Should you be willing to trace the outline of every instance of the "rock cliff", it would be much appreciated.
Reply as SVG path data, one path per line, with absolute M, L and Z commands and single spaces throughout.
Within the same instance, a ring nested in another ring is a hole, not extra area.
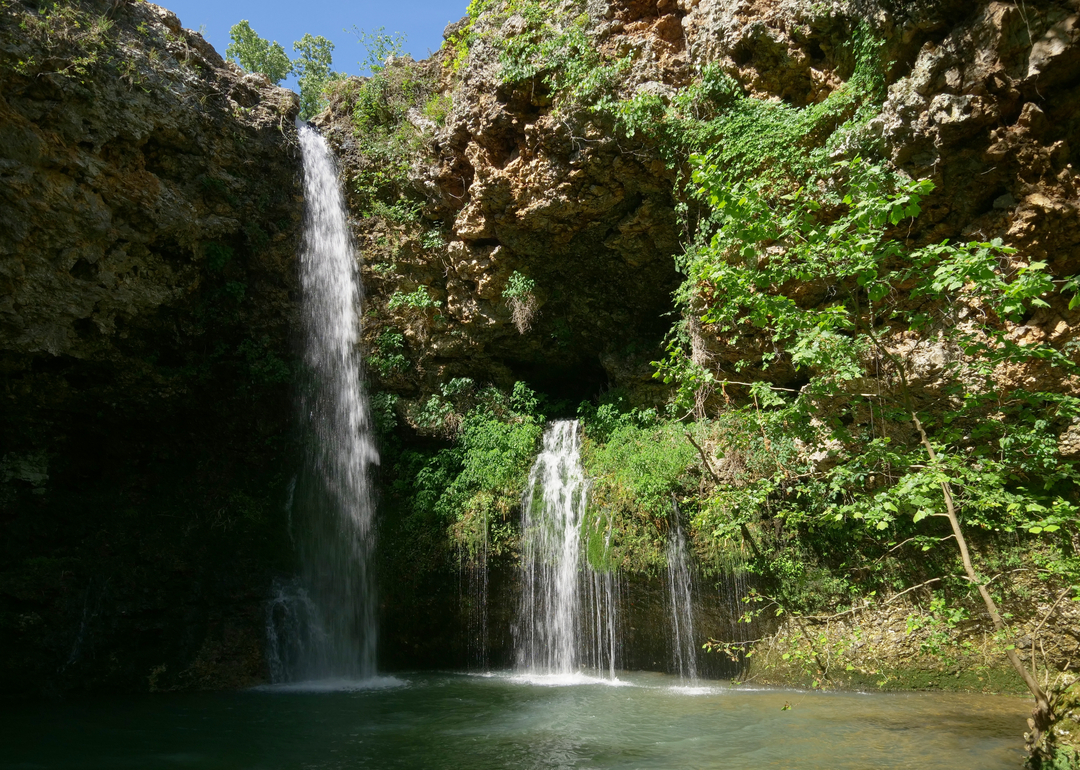
M 148 2 L 88 2 L 53 4 L 6 2 L 0 8 L 0 339 L 0 529 L 0 678 L 7 692 L 78 687 L 137 689 L 241 684 L 263 678 L 261 613 L 271 563 L 288 558 L 282 523 L 288 455 L 295 283 L 294 258 L 301 218 L 294 94 L 227 64 L 198 34 L 182 28 L 175 14 Z
M 474 14 L 447 28 L 448 45 L 430 62 L 394 62 L 389 79 L 422 83 L 399 114 L 364 123 L 360 79 L 341 89 L 318 121 L 335 142 L 353 185 L 357 230 L 372 307 L 367 343 L 377 352 L 382 333 L 401 334 L 396 365 L 374 367 L 377 385 L 413 399 L 439 392 L 439 383 L 462 376 L 506 386 L 521 378 L 541 389 L 581 399 L 611 387 L 630 387 L 638 401 L 655 400 L 648 361 L 657 358 L 679 278 L 671 258 L 693 233 L 695 211 L 685 198 L 686 155 L 679 157 L 644 130 L 629 136 L 605 110 L 574 103 L 567 86 L 552 94 L 550 66 L 516 79 L 506 72 L 506 51 L 530 33 L 529 4 L 477 3 Z M 1077 5 L 1065 1 L 1029 7 L 1008 2 L 898 4 L 886 2 L 661 2 L 566 3 L 549 12 L 567 28 L 577 24 L 598 55 L 596 69 L 614 61 L 610 99 L 655 95 L 668 105 L 710 66 L 718 67 L 748 95 L 799 108 L 821 103 L 847 87 L 856 66 L 851 43 L 861 24 L 871 27 L 888 94 L 865 131 L 878 154 L 914 178 L 930 178 L 937 186 L 907 242 L 998 237 L 1018 249 L 1017 262 L 1047 260 L 1055 277 L 1073 275 L 1080 250 L 1075 173 L 1078 87 Z M 1060 296 L 1011 331 L 1016 340 L 1068 343 L 1077 321 Z M 410 137 L 397 187 L 370 178 L 379 134 Z M 512 280 L 516 273 L 534 283 L 529 328 L 515 326 Z M 383 217 L 369 199 L 372 189 L 411 204 L 411 217 Z M 722 366 L 761 354 L 760 344 L 732 351 L 700 341 Z M 424 302 L 399 301 L 420 291 Z M 1015 374 L 1015 378 L 1038 378 L 1036 371 Z

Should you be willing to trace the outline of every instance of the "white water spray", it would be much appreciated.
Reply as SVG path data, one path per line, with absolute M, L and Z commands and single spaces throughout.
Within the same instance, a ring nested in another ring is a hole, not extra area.
M 671 636 L 673 659 L 680 677 L 695 683 L 698 677 L 696 659 L 697 649 L 694 630 L 691 577 L 685 539 L 680 525 L 678 507 L 673 504 L 673 513 L 674 525 L 667 547 L 667 580 L 671 625 Z
M 365 678 L 375 674 L 376 628 L 374 592 L 369 563 L 373 548 L 373 497 L 369 479 L 370 466 L 378 463 L 358 346 L 362 291 L 336 166 L 325 140 L 312 127 L 297 121 L 304 171 L 305 221 L 300 263 L 304 341 L 300 415 L 305 434 L 305 465 L 294 494 L 302 575 L 294 590 L 279 592 L 272 604 L 268 634 L 272 646 L 287 635 L 289 654 L 270 653 L 284 668 L 274 678 L 290 680 L 334 677 Z
M 523 592 L 517 640 L 518 666 L 531 673 L 562 675 L 575 674 L 583 667 L 607 671 L 614 677 L 617 630 L 618 583 L 613 573 L 601 573 L 590 568 L 581 551 L 582 521 L 586 508 L 588 487 L 581 464 L 577 421 L 557 421 L 545 432 L 542 451 L 531 470 L 523 515 Z

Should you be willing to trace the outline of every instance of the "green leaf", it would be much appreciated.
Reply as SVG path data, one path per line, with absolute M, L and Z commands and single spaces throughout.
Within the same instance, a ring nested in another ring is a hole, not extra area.
M 879 283 L 871 287 L 868 293 L 869 298 L 873 302 L 877 302 L 885 298 L 889 294 L 890 288 L 887 284 Z

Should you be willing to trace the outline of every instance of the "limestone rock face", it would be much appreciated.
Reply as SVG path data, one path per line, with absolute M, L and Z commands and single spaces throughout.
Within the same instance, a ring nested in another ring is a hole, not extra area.
M 590 398 L 611 385 L 657 390 L 648 361 L 658 358 L 679 278 L 672 256 L 680 250 L 674 186 L 676 173 L 653 148 L 623 144 L 596 125 L 554 111 L 544 88 L 512 90 L 502 83 L 498 50 L 481 36 L 456 75 L 448 68 L 445 52 L 428 62 L 399 64 L 418 68 L 453 100 L 442 125 L 417 125 L 419 149 L 410 171 L 412 186 L 426 197 L 419 228 L 439 233 L 440 244 L 431 249 L 408 235 L 409 225 L 388 227 L 354 198 L 354 210 L 372 321 L 366 338 L 371 345 L 383 328 L 403 331 L 413 363 L 408 375 L 383 376 L 373 371 L 378 386 L 416 397 L 438 391 L 438 383 L 461 376 L 506 387 L 521 379 L 540 390 L 577 399 Z M 360 179 L 365 173 L 364 138 L 352 123 L 355 102 L 345 97 L 317 120 L 337 149 L 347 181 Z M 634 32 L 633 41 L 655 51 L 674 68 L 668 73 L 648 57 L 629 77 L 648 88 L 670 88 L 653 76 L 685 79 L 686 60 L 669 58 L 682 46 L 652 38 L 652 20 Z M 514 272 L 535 282 L 535 312 L 524 334 L 513 324 L 513 307 L 505 293 Z M 409 292 L 425 286 L 441 308 L 425 316 L 408 308 L 387 306 L 393 292 Z M 392 257 L 381 246 L 389 239 L 400 243 Z M 487 31 L 489 22 L 482 16 L 476 26 Z M 613 34 L 603 45 L 622 45 Z
M 880 115 L 870 123 L 882 155 L 913 178 L 931 178 L 936 187 L 915 226 L 904 233 L 909 243 L 999 238 L 1017 250 L 1011 268 L 1045 260 L 1056 278 L 1074 275 L 1080 267 L 1080 193 L 1075 167 L 1078 128 L 1077 97 L 1080 86 L 1080 5 L 1072 1 L 1040 4 L 1036 9 L 1010 2 L 897 3 L 875 0 L 810 4 L 798 1 L 725 3 L 687 0 L 683 22 L 689 48 L 700 61 L 717 61 L 751 94 L 800 106 L 817 102 L 843 84 L 852 69 L 840 48 L 855 25 L 865 20 L 883 40 L 889 93 Z M 1064 347 L 1075 335 L 1079 316 L 1065 307 L 1068 297 L 1059 296 L 1009 332 L 1014 341 L 1040 341 Z M 1036 364 L 1000 371 L 1005 383 L 1035 389 L 1076 391 L 1080 382 L 1062 382 Z M 760 342 L 751 339 L 741 348 L 729 351 L 704 339 L 699 343 L 721 364 L 759 355 Z M 937 380 L 934 367 L 921 366 L 914 385 L 933 390 Z M 795 382 L 794 372 L 778 367 L 770 376 Z M 909 343 L 901 342 L 894 352 L 903 355 Z M 803 288 L 799 302 L 812 293 L 812 287 Z
M 439 232 L 442 244 L 432 250 L 407 234 L 408 226 L 390 232 L 358 202 L 354 207 L 371 307 L 368 344 L 387 328 L 402 332 L 412 369 L 374 376 L 379 387 L 421 398 L 454 376 L 507 385 L 517 379 L 583 399 L 608 386 L 628 386 L 639 399 L 661 398 L 647 361 L 657 358 L 679 279 L 671 258 L 681 252 L 687 229 L 676 217 L 675 179 L 688 172 L 646 139 L 620 140 L 603 119 L 561 110 L 538 77 L 526 85 L 506 85 L 495 40 L 520 34 L 526 20 L 487 11 L 447 28 L 452 43 L 470 28 L 476 35 L 455 72 L 450 50 L 418 65 L 453 104 L 441 123 L 413 121 L 421 138 L 409 173 L 413 189 L 425 198 L 419 227 Z M 882 42 L 889 98 L 869 129 L 883 155 L 912 177 L 929 177 L 937 186 L 915 227 L 904 234 L 913 245 L 944 239 L 1001 239 L 1017 249 L 1016 265 L 1045 259 L 1056 277 L 1072 275 L 1080 265 L 1080 204 L 1075 173 L 1080 50 L 1077 46 L 1078 5 L 1064 0 L 1024 8 L 1009 2 L 896 3 L 888 0 L 766 1 L 674 0 L 656 3 L 594 0 L 586 5 L 595 47 L 630 62 L 617 87 L 619 99 L 643 92 L 667 101 L 706 65 L 717 64 L 749 94 L 799 107 L 816 104 L 844 85 L 854 70 L 849 38 L 865 22 Z M 342 155 L 347 180 L 363 176 L 362 140 L 351 120 L 355 103 L 343 98 L 319 119 Z M 1012 333 L 1066 344 L 1074 335 L 1078 319 L 1057 298 Z M 518 333 L 504 292 L 515 271 L 536 281 L 537 317 L 527 333 Z M 761 356 L 768 343 L 751 338 L 734 350 L 702 338 L 695 344 L 722 364 Z M 426 314 L 386 304 L 393 292 L 411 292 L 423 286 L 442 308 Z M 1031 387 L 1046 376 L 1030 368 L 1004 374 Z M 374 269 L 387 239 L 400 243 L 396 256 Z M 795 382 L 794 373 L 774 367 L 770 376 Z M 800 301 L 813 301 L 815 286 L 800 288 Z
M 4 89 L 0 106 L 4 184 L 0 189 L 0 223 L 6 235 L 0 246 L 3 303 L 0 307 L 0 345 L 4 350 L 88 358 L 109 348 L 129 319 L 185 298 L 205 283 L 203 244 L 247 237 L 244 228 L 264 227 L 276 215 L 293 214 L 296 195 L 266 198 L 263 217 L 255 210 L 253 165 L 265 162 L 294 174 L 292 154 L 280 157 L 297 108 L 295 94 L 230 68 L 196 33 L 182 30 L 172 12 L 150 4 L 121 4 L 100 36 L 74 30 L 72 47 L 101 48 L 106 52 L 85 76 L 62 68 L 17 64 L 42 57 L 33 29 L 69 23 L 58 13 L 44 19 L 24 11 L 34 22 L 29 35 L 16 34 L 19 11 L 6 16 Z M 106 56 L 124 64 L 119 77 L 109 82 L 94 82 L 110 76 Z M 254 240 L 295 237 L 295 227 Z M 88 17 L 104 9 L 86 6 Z M 162 48 L 145 48 L 155 37 Z M 268 197 L 272 185 L 258 192 Z
M 980 5 L 937 39 L 922 43 L 908 73 L 892 84 L 880 121 L 883 139 L 894 161 L 915 176 L 928 176 L 939 186 L 938 207 L 934 213 L 940 229 L 970 235 L 999 235 L 1021 250 L 1026 260 L 1047 259 L 1058 275 L 1076 272 L 1080 245 L 1080 225 L 1077 220 L 1078 191 L 1074 167 L 1077 119 L 1075 103 L 1080 75 L 1080 12 L 1073 3 L 1050 4 L 1028 13 L 1013 3 L 993 2 Z
M 261 679 L 261 605 L 268 583 L 265 568 L 285 493 L 281 465 L 287 449 L 295 256 L 301 217 L 295 95 L 225 63 L 205 41 L 165 9 L 147 2 L 87 0 L 68 4 L 6 3 L 0 9 L 0 367 L 0 680 L 7 691 L 71 686 L 136 688 L 236 684 Z

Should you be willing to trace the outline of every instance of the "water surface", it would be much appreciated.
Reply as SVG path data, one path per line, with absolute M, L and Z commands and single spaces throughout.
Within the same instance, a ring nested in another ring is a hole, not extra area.
M 0 712 L 0 768 L 139 768 L 260 769 L 404 768 L 445 769 L 574 768 L 713 768 L 725 770 L 776 768 L 817 770 L 948 767 L 952 770 L 1016 770 L 1022 763 L 1022 733 L 1030 705 L 1022 698 L 936 694 L 812 693 L 771 689 L 747 689 L 718 682 L 699 687 L 679 687 L 680 679 L 659 674 L 624 673 L 614 682 L 578 675 L 553 678 L 494 675 L 432 674 L 398 675 L 360 684 L 342 681 L 272 687 L 229 694 L 168 694 L 135 698 L 86 700 L 3 708 Z

